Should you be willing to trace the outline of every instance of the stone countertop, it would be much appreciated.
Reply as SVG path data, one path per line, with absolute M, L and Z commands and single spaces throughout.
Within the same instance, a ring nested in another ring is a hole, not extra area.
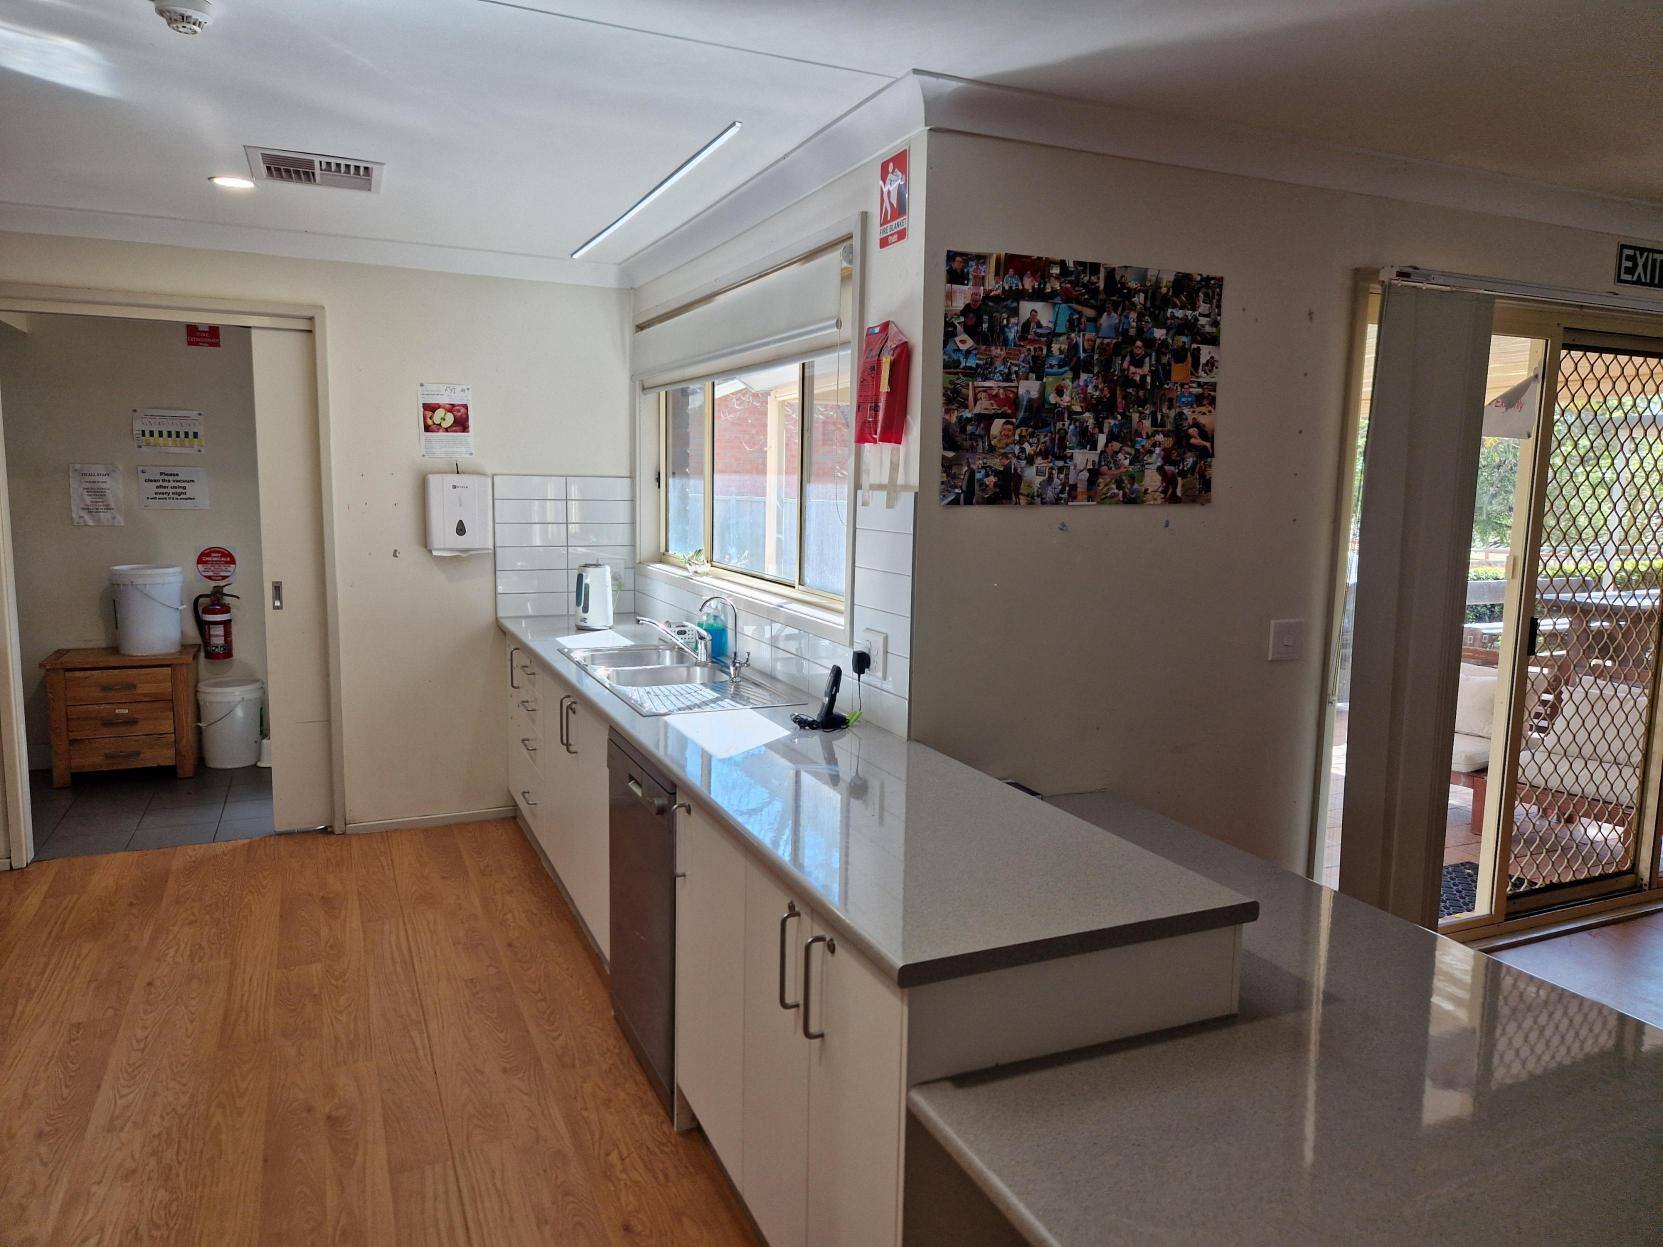
M 790 723 L 791 709 L 642 716 L 572 661 L 557 640 L 576 632 L 568 618 L 499 619 L 500 628 L 576 689 L 590 707 L 740 836 L 839 932 L 905 987 L 1031 962 L 1254 921 L 1258 903 L 923 746 L 865 724 L 833 733 L 803 732 Z M 660 639 L 649 629 L 630 623 L 614 631 L 644 641 Z M 852 682 L 845 682 L 844 704 L 854 701 Z
M 1239 1016 L 1081 1053 L 914 1087 L 910 1112 L 1022 1235 L 1035 1244 L 1276 1244 L 1657 1244 L 1663 1228 L 1663 1031 L 1245 854 L 1118 798 L 1085 793 L 1052 804 L 1264 902 L 1265 918 L 1245 929 Z

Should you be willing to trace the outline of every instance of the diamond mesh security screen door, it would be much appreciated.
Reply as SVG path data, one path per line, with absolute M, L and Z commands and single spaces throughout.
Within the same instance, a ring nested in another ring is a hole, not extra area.
M 1567 898 L 1632 885 L 1647 823 L 1645 792 L 1657 682 L 1659 587 L 1663 580 L 1663 358 L 1635 350 L 1567 343 L 1561 349 L 1551 431 L 1540 480 L 1535 577 L 1525 599 L 1532 604 L 1531 639 L 1519 688 L 1523 705 L 1516 739 L 1506 856 L 1509 910 Z

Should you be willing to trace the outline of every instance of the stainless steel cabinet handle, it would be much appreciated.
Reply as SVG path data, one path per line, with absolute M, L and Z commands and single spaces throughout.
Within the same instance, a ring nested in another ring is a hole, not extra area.
M 529 738 L 521 738 L 520 742 L 525 750 L 529 753 L 535 754 L 538 751 Z
M 569 720 L 574 717 L 578 709 L 578 704 L 574 696 L 567 699 L 565 714 L 568 724 L 563 734 L 563 742 L 568 753 L 575 755 L 579 752 L 574 746 L 571 737 L 571 731 L 569 725 Z
M 567 720 L 565 712 L 567 704 L 571 699 L 569 695 L 561 697 L 557 712 L 560 720 L 559 733 L 559 741 L 569 752 L 571 751 L 569 742 L 567 738 Z
M 786 1001 L 786 978 L 788 958 L 786 935 L 789 923 L 800 915 L 794 901 L 788 901 L 788 908 L 779 921 L 778 1001 L 780 1008 L 787 1011 L 799 1008 L 802 1001 Z
M 536 714 L 536 707 L 531 703 L 529 699 L 520 699 L 519 706 L 529 714 Z
M 812 1007 L 812 986 L 810 972 L 813 946 L 824 942 L 828 954 L 835 954 L 836 947 L 834 938 L 824 935 L 817 935 L 810 938 L 804 945 L 801 989 L 803 998 L 801 1019 L 802 1033 L 805 1038 L 812 1040 L 824 1038 L 825 1034 L 824 1030 L 812 1030 L 810 1024 L 810 1015 Z
M 520 795 L 527 806 L 535 806 L 540 803 L 531 798 L 529 790 L 521 790 Z
M 522 673 L 527 676 L 533 675 L 533 667 L 529 664 L 520 664 L 519 668 Z
M 520 687 L 516 682 L 514 673 L 515 669 L 515 655 L 519 650 L 519 646 L 513 646 L 510 650 L 509 658 L 510 678 L 510 682 L 511 690 L 517 691 Z
M 662 815 L 667 812 L 669 805 L 663 798 L 647 795 L 642 784 L 631 775 L 627 780 L 627 787 L 634 796 L 650 807 L 655 815 Z

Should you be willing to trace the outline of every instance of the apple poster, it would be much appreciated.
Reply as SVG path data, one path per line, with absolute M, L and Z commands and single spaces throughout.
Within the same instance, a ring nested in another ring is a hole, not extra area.
M 471 385 L 452 383 L 419 383 L 422 456 L 429 458 L 450 458 L 473 457 L 475 453 L 471 419 Z

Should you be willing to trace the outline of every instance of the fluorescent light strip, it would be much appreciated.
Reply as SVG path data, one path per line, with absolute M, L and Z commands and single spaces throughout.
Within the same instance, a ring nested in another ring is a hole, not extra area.
M 615 220 L 570 253 L 572 259 L 578 259 L 613 234 L 690 172 L 741 129 L 741 122 L 734 121 L 656 185 Z

